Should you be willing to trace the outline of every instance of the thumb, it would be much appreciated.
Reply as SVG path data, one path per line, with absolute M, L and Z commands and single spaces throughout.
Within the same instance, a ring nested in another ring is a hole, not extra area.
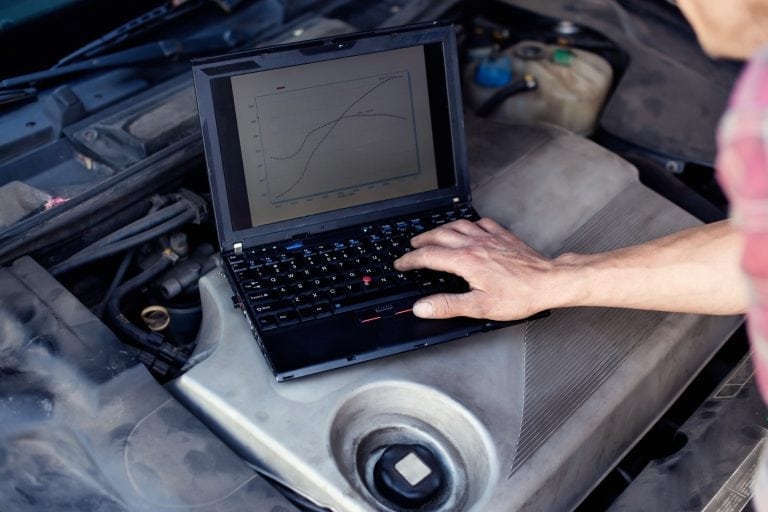
M 472 307 L 473 301 L 477 298 L 471 292 L 459 294 L 448 294 L 446 293 L 433 295 L 420 299 L 414 303 L 413 310 L 414 315 L 421 318 L 426 318 L 441 319 L 459 316 L 474 316 L 470 313 L 476 308 Z

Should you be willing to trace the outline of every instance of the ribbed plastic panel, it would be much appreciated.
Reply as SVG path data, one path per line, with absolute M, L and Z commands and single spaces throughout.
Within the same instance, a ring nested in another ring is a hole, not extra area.
M 523 464 L 623 362 L 635 347 L 647 340 L 656 326 L 668 313 L 650 312 L 616 309 L 580 308 L 555 311 L 550 319 L 529 324 L 525 341 L 525 387 L 521 430 L 512 467 L 513 472 Z M 657 212 L 664 211 L 665 201 L 638 183 L 633 183 L 590 219 L 565 241 L 560 252 L 595 253 L 631 245 L 694 225 L 696 221 L 687 216 L 660 216 Z M 634 205 L 634 210 L 628 215 L 627 205 Z

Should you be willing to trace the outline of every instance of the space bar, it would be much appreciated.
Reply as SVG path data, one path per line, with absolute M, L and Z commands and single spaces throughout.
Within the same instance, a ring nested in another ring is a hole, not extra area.
M 411 297 L 416 297 L 424 294 L 415 287 L 411 289 L 383 290 L 377 290 L 354 296 L 346 297 L 333 301 L 332 305 L 334 313 L 339 313 L 386 301 L 396 301 Z

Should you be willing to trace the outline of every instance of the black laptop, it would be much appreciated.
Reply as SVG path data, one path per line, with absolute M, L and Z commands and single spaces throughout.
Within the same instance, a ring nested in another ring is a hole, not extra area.
M 432 24 L 259 49 L 195 62 L 194 78 L 222 259 L 238 305 L 243 310 L 278 382 L 423 347 L 499 327 L 499 323 L 473 319 L 425 320 L 412 316 L 412 304 L 421 296 L 444 291 L 460 293 L 469 289 L 461 277 L 425 270 L 398 273 L 391 263 L 408 249 L 410 237 L 453 220 L 478 218 L 471 206 L 454 27 Z

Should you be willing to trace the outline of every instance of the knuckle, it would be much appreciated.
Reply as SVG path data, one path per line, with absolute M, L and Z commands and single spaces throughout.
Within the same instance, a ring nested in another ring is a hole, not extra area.
M 488 258 L 488 250 L 485 246 L 480 244 L 476 244 L 465 249 L 465 257 L 468 261 L 469 264 L 480 264 L 480 262 Z
M 476 317 L 481 318 L 488 318 L 488 313 L 489 315 L 491 309 L 488 304 L 484 301 L 480 300 L 474 300 L 473 303 L 473 308 L 472 312 Z
M 452 223 L 456 226 L 463 227 L 468 227 L 473 225 L 474 224 L 470 221 L 466 219 L 459 219 L 455 221 Z
M 488 318 L 494 309 L 494 305 L 488 294 L 479 290 L 474 290 L 472 293 L 472 297 L 469 303 L 471 310 L 471 315 L 478 318 Z
M 453 306 L 451 301 L 448 295 L 443 294 L 434 296 L 432 301 L 434 310 L 437 316 L 446 316 L 452 313 Z
M 477 224 L 482 226 L 491 225 L 495 225 L 495 220 L 494 222 L 491 218 L 485 217 L 481 217 L 477 222 Z

